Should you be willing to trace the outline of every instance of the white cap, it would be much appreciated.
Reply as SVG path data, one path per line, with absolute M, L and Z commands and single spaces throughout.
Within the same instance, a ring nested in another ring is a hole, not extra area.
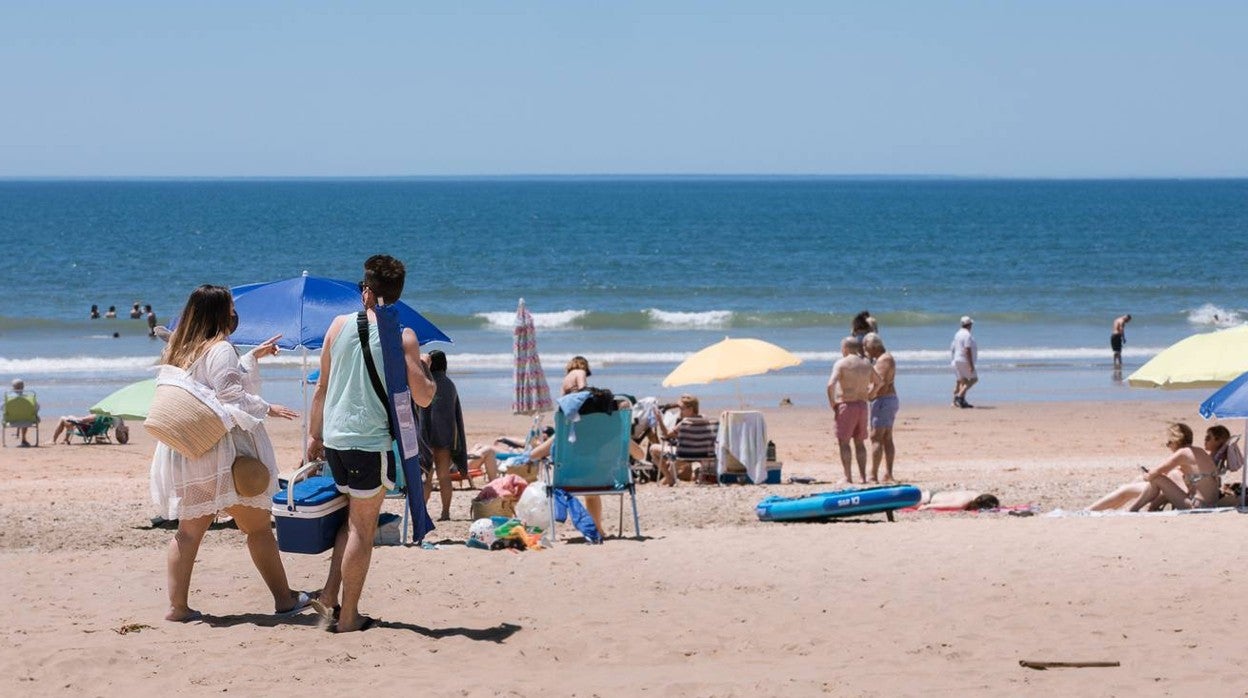
M 965 326 L 973 324 L 973 319 L 969 316 L 965 315 L 961 317 L 960 321 L 960 325 Z

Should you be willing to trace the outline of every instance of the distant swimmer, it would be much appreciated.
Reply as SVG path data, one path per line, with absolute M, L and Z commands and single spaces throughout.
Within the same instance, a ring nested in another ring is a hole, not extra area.
M 143 317 L 143 313 L 140 304 L 137 300 L 133 305 L 129 315 L 130 319 L 140 319 Z
M 115 306 L 109 306 L 108 310 L 105 314 L 105 318 L 114 319 L 116 318 L 116 310 Z
M 146 315 L 147 323 L 149 330 L 149 337 L 155 338 L 157 335 L 156 333 L 157 319 L 156 315 L 153 311 L 151 305 L 144 305 L 144 311 Z
M 1131 314 L 1127 314 L 1117 317 L 1113 322 L 1110 340 L 1113 357 L 1114 367 L 1120 369 L 1122 365 L 1122 359 L 1121 354 L 1123 346 L 1125 342 L 1125 325 L 1132 320 Z
M 98 305 L 92 304 L 90 310 L 90 319 L 100 319 L 101 315 L 99 311 Z

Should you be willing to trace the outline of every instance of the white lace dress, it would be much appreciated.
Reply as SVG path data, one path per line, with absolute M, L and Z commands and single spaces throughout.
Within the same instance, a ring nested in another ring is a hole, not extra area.
M 259 397 L 260 384 L 258 363 L 253 355 L 247 354 L 240 358 L 232 345 L 223 341 L 213 345 L 188 369 L 189 378 L 212 391 L 232 423 L 230 433 L 200 458 L 187 459 L 160 441 L 152 458 L 150 485 L 152 499 L 160 515 L 168 519 L 188 519 L 211 515 L 236 504 L 268 510 L 271 506 L 271 497 L 277 490 L 276 457 L 263 423 L 270 405 Z M 272 477 L 266 494 L 246 498 L 240 497 L 234 489 L 231 467 L 239 449 L 258 458 L 268 466 Z

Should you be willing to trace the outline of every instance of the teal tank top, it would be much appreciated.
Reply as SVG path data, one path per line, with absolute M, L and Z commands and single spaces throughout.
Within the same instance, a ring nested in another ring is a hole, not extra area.
M 323 439 L 325 447 L 337 450 L 358 450 L 372 452 L 385 452 L 391 449 L 391 437 L 386 410 L 373 388 L 361 348 L 354 314 L 342 328 L 330 347 L 331 363 L 323 415 Z M 368 336 L 372 356 L 383 387 L 386 385 L 384 362 L 376 323 L 370 323 Z

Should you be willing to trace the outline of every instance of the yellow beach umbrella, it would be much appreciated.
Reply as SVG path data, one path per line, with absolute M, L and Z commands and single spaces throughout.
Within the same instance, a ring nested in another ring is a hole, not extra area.
M 799 358 L 779 346 L 757 339 L 726 339 L 701 350 L 689 357 L 661 382 L 666 387 L 707 383 L 760 374 L 801 364 Z
M 1248 325 L 1242 325 L 1235 328 L 1190 336 L 1165 349 L 1128 377 L 1131 387 L 1154 387 L 1166 389 L 1218 388 L 1248 371 Z

